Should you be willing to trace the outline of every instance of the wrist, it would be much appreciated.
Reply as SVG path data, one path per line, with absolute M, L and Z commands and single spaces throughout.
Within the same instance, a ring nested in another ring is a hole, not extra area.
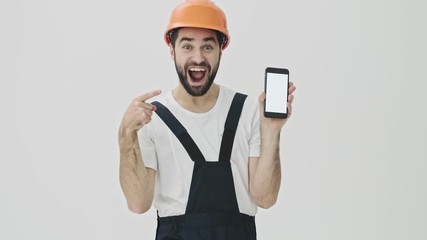
M 260 128 L 261 139 L 270 141 L 275 140 L 280 140 L 281 128 L 277 129 L 272 127 L 266 126 L 264 126 Z
M 277 150 L 279 146 L 280 142 L 280 135 L 281 131 L 279 130 L 274 129 L 270 128 L 263 128 L 265 129 L 261 129 L 260 136 L 261 143 L 261 147 L 263 152 L 267 151 L 268 152 L 273 151 L 273 152 Z
M 124 147 L 128 145 L 133 145 L 133 144 L 137 137 L 137 131 L 133 130 L 131 130 L 122 126 L 119 130 L 119 144 Z

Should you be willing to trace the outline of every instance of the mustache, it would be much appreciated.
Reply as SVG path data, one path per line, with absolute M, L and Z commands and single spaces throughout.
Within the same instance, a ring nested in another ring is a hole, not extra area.
M 197 63 L 193 62 L 188 62 L 190 63 L 186 63 L 184 67 L 185 67 L 186 71 L 191 67 L 189 66 L 194 67 L 204 67 L 208 69 L 210 72 L 211 68 L 210 64 L 209 64 L 206 62 Z

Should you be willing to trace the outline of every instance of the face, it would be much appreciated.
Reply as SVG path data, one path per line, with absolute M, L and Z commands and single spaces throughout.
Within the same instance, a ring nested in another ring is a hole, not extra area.
M 219 45 L 216 32 L 207 29 L 193 28 L 184 28 L 179 29 L 174 49 L 171 46 L 171 53 L 174 57 L 175 65 L 180 81 L 185 90 L 192 96 L 202 96 L 209 90 L 214 80 L 218 70 L 221 54 L 221 48 Z

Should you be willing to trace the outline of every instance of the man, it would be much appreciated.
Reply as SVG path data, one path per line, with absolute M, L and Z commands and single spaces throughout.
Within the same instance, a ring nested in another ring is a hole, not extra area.
M 149 103 L 150 99 L 160 94 L 159 90 L 147 93 L 134 99 L 124 115 L 119 132 L 120 154 L 120 182 L 130 210 L 136 213 L 143 213 L 149 210 L 153 203 L 158 213 L 158 223 L 156 239 L 256 239 L 255 216 L 258 207 L 268 208 L 275 204 L 280 186 L 281 174 L 279 151 L 281 129 L 287 120 L 267 118 L 262 115 L 265 93 L 260 94 L 258 101 L 214 83 L 222 52 L 229 45 L 229 36 L 225 16 L 221 9 L 208 0 L 187 0 L 173 11 L 165 36 L 171 55 L 174 60 L 180 82 L 173 90 L 158 97 L 158 101 Z M 295 88 L 291 82 L 289 89 L 288 107 L 290 116 Z

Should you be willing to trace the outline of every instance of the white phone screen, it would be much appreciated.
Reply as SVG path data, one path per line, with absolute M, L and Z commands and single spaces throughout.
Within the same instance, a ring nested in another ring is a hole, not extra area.
M 276 73 L 267 72 L 266 89 L 266 104 L 265 108 L 266 112 L 287 113 L 287 108 L 288 86 L 288 79 L 289 75 Z

